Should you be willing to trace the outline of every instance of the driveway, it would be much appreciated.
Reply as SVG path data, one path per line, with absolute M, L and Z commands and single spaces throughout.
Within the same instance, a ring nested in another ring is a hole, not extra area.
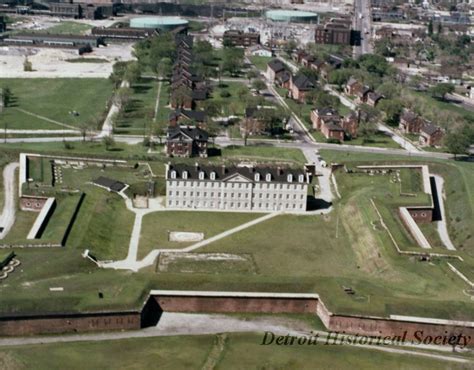
M 11 228 L 15 221 L 16 207 L 15 196 L 16 192 L 15 183 L 15 172 L 19 167 L 19 162 L 14 162 L 7 165 L 4 169 L 3 173 L 4 191 L 4 195 L 5 199 L 3 212 L 0 217 L 0 227 L 2 228 L 0 232 L 0 239 L 3 239 L 7 234 Z

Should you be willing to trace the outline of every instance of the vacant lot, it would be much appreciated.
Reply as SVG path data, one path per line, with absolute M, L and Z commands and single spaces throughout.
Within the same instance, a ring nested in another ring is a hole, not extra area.
M 12 102 L 4 111 L 0 117 L 0 128 L 6 124 L 9 129 L 33 129 L 37 130 L 60 129 L 69 129 L 67 126 L 78 127 L 81 122 L 90 122 L 99 125 L 107 109 L 108 102 L 112 94 L 112 83 L 106 79 L 74 79 L 62 78 L 54 79 L 36 78 L 34 79 L 0 79 L 0 87 L 10 89 L 12 94 Z M 56 123 L 47 120 L 54 120 Z M 72 114 L 75 110 L 76 115 Z
M 63 21 L 58 24 L 48 28 L 44 30 L 38 31 L 38 33 L 64 34 L 69 34 L 82 35 L 87 33 L 93 26 L 87 24 L 69 21 Z

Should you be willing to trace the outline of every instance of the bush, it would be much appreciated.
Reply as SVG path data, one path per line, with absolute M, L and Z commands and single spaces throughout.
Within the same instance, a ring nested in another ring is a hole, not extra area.
M 326 139 L 327 144 L 328 143 L 335 144 L 341 144 L 341 142 L 337 139 L 333 138 L 330 138 Z
M 231 97 L 231 96 L 230 92 L 226 90 L 223 90 L 220 92 L 220 96 L 223 98 L 227 98 Z

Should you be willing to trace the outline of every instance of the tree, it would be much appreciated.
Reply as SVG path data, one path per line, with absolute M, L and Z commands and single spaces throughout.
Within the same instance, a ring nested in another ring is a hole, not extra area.
M 390 67 L 388 63 L 385 58 L 379 55 L 371 54 L 364 54 L 359 58 L 359 62 L 360 66 L 364 68 L 367 72 L 379 75 L 381 77 L 387 74 Z
M 433 34 L 433 24 L 432 20 L 430 20 L 427 26 L 427 31 L 429 36 L 432 36 Z
M 438 84 L 430 88 L 430 92 L 432 97 L 442 100 L 445 100 L 447 94 L 454 92 L 455 88 L 453 84 L 447 83 L 438 83 Z
M 113 147 L 115 146 L 115 141 L 113 137 L 111 136 L 105 136 L 102 138 L 102 142 L 105 146 L 107 151 L 108 151 Z
M 379 109 L 384 112 L 385 116 L 385 122 L 389 125 L 393 126 L 397 126 L 399 122 L 400 116 L 402 112 L 403 105 L 401 101 L 397 99 L 382 99 L 378 105 Z
M 87 133 L 90 131 L 92 131 L 92 125 L 91 121 L 81 121 L 78 126 L 82 137 L 84 143 L 86 140 Z
M 115 62 L 113 66 L 113 70 L 109 78 L 114 84 L 117 88 L 123 80 L 124 78 L 125 72 L 127 68 L 128 64 L 128 62 Z
M 345 85 L 350 78 L 352 74 L 352 71 L 347 69 L 337 69 L 339 70 L 334 70 L 329 73 L 328 79 L 328 83 L 337 85 L 341 90 L 344 84 Z
M 260 73 L 253 69 L 252 69 L 247 72 L 247 78 L 249 81 L 250 82 L 251 80 L 256 78 L 260 76 Z
M 467 154 L 470 144 L 469 138 L 461 132 L 455 132 L 453 133 L 448 133 L 444 141 L 449 153 L 454 154 L 455 158 L 459 155 Z
M 296 41 L 297 40 L 291 39 L 287 41 L 284 47 L 284 50 L 286 54 L 290 56 L 295 49 L 296 49 L 298 45 Z
M 221 74 L 228 73 L 232 76 L 236 76 L 240 71 L 243 66 L 243 61 L 244 55 L 243 50 L 232 47 L 233 48 L 225 48 L 223 52 L 222 63 L 221 61 L 220 66 Z
M 129 102 L 132 94 L 133 92 L 131 88 L 127 87 L 122 87 L 118 89 L 113 98 L 114 103 L 120 107 L 122 108 L 126 106 Z
M 264 81 L 260 79 L 257 79 L 253 81 L 252 86 L 256 91 L 257 89 L 257 93 L 260 94 L 260 91 L 265 89 L 266 87 L 266 85 Z
M 3 101 L 3 105 L 6 109 L 8 107 L 11 102 L 12 98 L 12 94 L 11 90 L 8 86 L 1 89 L 0 90 L 1 94 L 2 94 L 1 98 Z
M 372 135 L 374 135 L 377 131 L 377 121 L 379 117 L 379 111 L 376 109 L 369 106 L 365 104 L 359 105 L 360 113 L 360 120 L 358 130 L 358 135 L 363 137 L 364 141 L 368 141 Z
M 138 62 L 132 62 L 127 65 L 124 75 L 124 79 L 129 82 L 130 85 L 137 83 L 140 80 L 142 68 L 140 66 Z
M 26 56 L 23 64 L 23 68 L 25 72 L 29 72 L 33 71 L 33 67 L 31 61 L 29 61 L 28 56 L 27 58 Z

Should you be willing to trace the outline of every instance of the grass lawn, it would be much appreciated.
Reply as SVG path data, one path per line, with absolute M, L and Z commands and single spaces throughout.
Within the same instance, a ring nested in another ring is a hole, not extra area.
M 268 62 L 273 59 L 272 57 L 258 56 L 250 56 L 249 59 L 258 69 L 262 71 L 266 71 Z
M 142 221 L 142 228 L 140 238 L 139 254 L 138 259 L 144 258 L 148 253 L 154 249 L 175 248 L 180 249 L 195 243 L 174 242 L 170 241 L 168 236 L 169 232 L 177 231 L 200 232 L 204 233 L 204 238 L 206 239 L 230 229 L 250 221 L 263 215 L 259 214 L 241 213 L 205 212 L 173 211 L 168 212 L 156 212 L 145 215 Z
M 159 362 L 161 369 L 202 369 L 206 363 L 211 364 L 213 369 L 325 369 L 330 368 L 343 370 L 348 369 L 358 369 L 375 370 L 381 368 L 415 370 L 429 370 L 454 369 L 466 369 L 465 365 L 423 357 L 383 352 L 377 350 L 325 344 L 284 346 L 270 345 L 261 345 L 264 333 L 241 333 L 227 335 L 220 338 L 215 335 L 178 336 L 126 339 L 111 341 L 58 343 L 0 348 L 0 361 L 9 369 L 60 369 L 66 367 L 71 370 L 88 368 L 92 369 L 109 368 L 139 369 L 152 368 Z
M 15 79 L 0 79 L 0 87 L 9 87 L 13 95 L 11 106 L 6 108 L 0 118 L 0 128 L 7 124 L 8 129 L 62 129 L 69 128 L 43 119 L 43 117 L 71 126 L 78 126 L 79 122 L 90 121 L 100 121 L 106 114 L 108 102 L 112 94 L 113 84 L 107 79 L 77 79 L 65 78 L 49 79 L 45 78 L 23 79 L 13 78 Z M 71 111 L 79 112 L 79 116 L 71 115 Z
M 55 25 L 44 30 L 38 31 L 38 33 L 62 34 L 68 34 L 81 35 L 85 34 L 92 29 L 92 26 L 87 24 L 69 21 L 63 21 Z
M 158 84 L 155 79 L 145 79 L 145 78 L 131 86 L 132 94 L 129 102 L 119 114 L 116 121 L 114 131 L 117 134 L 125 134 L 142 135 L 149 134 L 152 129 L 155 105 L 157 97 L 157 88 Z
M 88 249 L 101 260 L 125 258 L 128 251 L 129 242 L 134 220 L 134 214 L 126 208 L 124 200 L 118 195 L 110 193 L 105 190 L 90 185 L 88 189 L 86 187 L 86 196 L 81 207 L 77 218 L 68 240 L 66 247 L 71 247 L 81 249 Z
M 211 99 L 222 104 L 224 110 L 224 114 L 234 114 L 242 116 L 245 114 L 246 103 L 240 99 L 238 95 L 238 91 L 243 88 L 248 89 L 247 84 L 240 82 L 228 82 L 226 81 L 214 87 L 211 95 Z M 224 92 L 227 92 L 231 95 L 227 97 L 223 97 L 220 95 Z
M 253 160 L 266 161 L 289 162 L 300 165 L 306 163 L 306 159 L 300 149 L 284 149 L 276 147 L 263 145 L 248 145 L 246 146 L 231 146 L 222 148 L 222 153 L 223 157 L 233 160 Z

